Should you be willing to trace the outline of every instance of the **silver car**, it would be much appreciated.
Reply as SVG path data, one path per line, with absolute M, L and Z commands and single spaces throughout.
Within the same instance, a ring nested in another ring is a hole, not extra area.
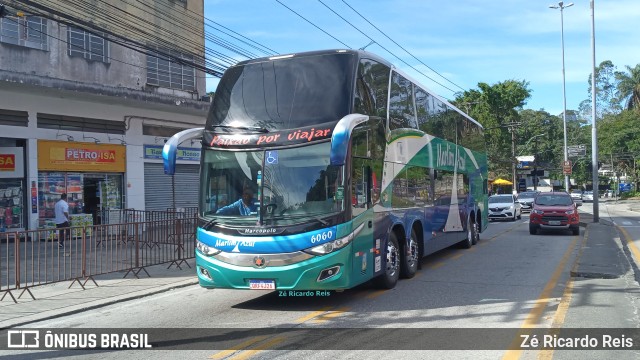
M 488 216 L 490 221 L 499 219 L 515 221 L 517 219 L 521 219 L 522 212 L 520 203 L 517 200 L 515 195 L 507 194 L 497 195 L 490 196 L 488 200 L 489 210 Z
M 571 197 L 577 205 L 578 203 L 582 204 L 583 200 L 583 192 L 579 190 L 572 190 L 570 194 Z
M 582 200 L 585 202 L 592 202 L 593 200 L 593 191 L 585 191 L 582 196 Z
M 525 191 L 527 192 L 523 192 L 518 195 L 517 200 L 520 203 L 521 207 L 521 211 L 525 211 L 530 212 L 532 208 L 532 205 L 534 201 L 535 197 L 539 192 L 540 191 Z

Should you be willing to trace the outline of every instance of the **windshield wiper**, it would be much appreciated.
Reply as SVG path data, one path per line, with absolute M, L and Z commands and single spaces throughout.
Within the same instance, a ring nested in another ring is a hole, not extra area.
M 322 224 L 324 226 L 326 226 L 331 225 L 327 221 L 322 218 L 323 217 L 307 214 L 299 214 L 301 215 L 284 217 L 280 218 L 280 220 L 298 220 L 307 218 L 311 220 L 315 220 Z
M 202 226 L 200 227 L 204 230 L 208 230 L 213 226 L 217 224 L 217 218 L 214 218 L 208 221 Z
M 219 125 L 213 125 L 212 128 L 235 129 L 233 130 L 248 130 L 255 131 L 263 133 L 269 133 L 269 130 L 265 128 L 261 127 L 245 126 L 239 126 Z

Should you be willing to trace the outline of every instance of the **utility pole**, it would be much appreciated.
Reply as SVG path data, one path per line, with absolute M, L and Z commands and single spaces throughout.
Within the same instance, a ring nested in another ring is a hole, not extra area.
M 512 155 L 513 157 L 512 166 L 513 184 L 512 193 L 514 193 L 518 190 L 516 190 L 519 185 L 516 176 L 516 161 L 517 163 L 515 145 L 516 140 L 515 135 L 515 128 L 513 127 L 511 128 L 512 142 Z
M 536 136 L 534 147 L 534 174 L 533 179 L 534 191 L 537 191 L 537 163 L 538 145 L 538 141 Z
M 567 138 L 567 128 L 566 111 L 567 113 L 566 104 L 566 91 L 565 68 L 564 41 L 563 10 L 574 5 L 573 3 L 566 4 L 562 1 L 560 1 L 557 6 L 549 6 L 550 8 L 555 9 L 560 9 L 561 21 L 561 37 L 562 59 L 562 68 L 563 98 L 563 116 L 564 138 L 564 161 L 567 162 L 568 161 Z M 570 186 L 569 183 L 569 175 L 565 173 L 565 189 L 568 193 Z M 595 78 L 593 86 L 595 88 Z
M 592 66 L 592 144 L 592 178 L 593 188 L 592 186 L 593 194 L 593 223 L 599 223 L 599 194 L 598 159 L 597 133 L 596 118 L 596 70 L 595 45 L 595 25 L 594 4 L 594 0 L 590 0 L 591 16 L 591 28 Z M 635 160 L 634 162 L 634 168 L 635 166 Z
M 515 193 L 518 185 L 518 180 L 516 176 L 516 161 L 517 163 L 516 154 L 516 136 L 515 131 L 516 127 L 521 124 L 517 122 L 512 122 L 506 125 L 511 133 L 512 141 L 512 176 L 513 182 L 512 189 L 512 193 Z

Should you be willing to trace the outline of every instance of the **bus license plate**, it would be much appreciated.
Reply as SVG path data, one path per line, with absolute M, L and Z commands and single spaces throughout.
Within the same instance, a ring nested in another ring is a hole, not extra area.
M 549 221 L 549 225 L 561 225 L 561 221 L 557 221 L 558 220 L 554 221 Z
M 255 290 L 274 290 L 275 288 L 275 281 L 273 280 L 249 280 L 250 289 Z

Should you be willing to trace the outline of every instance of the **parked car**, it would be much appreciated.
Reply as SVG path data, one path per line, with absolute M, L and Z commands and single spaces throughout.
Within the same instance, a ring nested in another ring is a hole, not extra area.
M 573 199 L 575 203 L 579 203 L 581 204 L 583 200 L 583 192 L 580 190 L 572 190 L 570 194 L 571 198 Z
M 538 191 L 528 191 L 520 193 L 517 197 L 517 201 L 520 203 L 522 212 L 523 211 L 531 211 L 532 205 L 536 195 L 540 192 Z
M 583 203 L 584 202 L 592 202 L 593 200 L 593 191 L 585 191 L 582 196 Z
M 490 221 L 499 219 L 503 220 L 507 219 L 514 221 L 517 219 L 521 219 L 522 212 L 520 203 L 517 200 L 515 195 L 509 194 L 504 194 L 500 195 L 493 195 L 488 198 L 489 212 L 488 216 Z
M 571 230 L 574 235 L 579 235 L 579 215 L 577 209 L 582 203 L 576 203 L 568 193 L 564 192 L 544 192 L 536 196 L 530 216 L 529 225 L 529 232 L 533 235 L 537 234 L 539 229 L 550 230 Z

